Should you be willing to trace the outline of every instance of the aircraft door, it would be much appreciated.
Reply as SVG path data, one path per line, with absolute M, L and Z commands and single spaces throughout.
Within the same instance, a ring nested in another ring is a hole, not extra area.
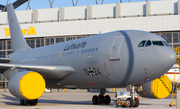
M 57 63 L 57 64 L 61 64 L 62 51 L 61 51 L 58 56 Z
M 110 60 L 120 60 L 119 53 L 120 55 L 120 50 L 122 43 L 124 39 L 124 37 L 122 36 L 117 36 L 114 40 L 111 46 L 110 51 Z

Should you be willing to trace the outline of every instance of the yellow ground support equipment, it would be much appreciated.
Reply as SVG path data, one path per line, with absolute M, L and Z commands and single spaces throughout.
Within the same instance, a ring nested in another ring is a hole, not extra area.
M 177 65 L 180 61 L 180 55 L 177 55 L 177 59 L 175 67 L 175 71 L 173 83 L 173 89 L 172 87 L 173 91 L 172 89 L 171 103 L 169 105 L 170 107 L 175 106 L 176 106 L 177 103 L 175 102 L 174 104 L 173 101 L 176 94 L 176 90 L 178 86 L 178 84 L 180 80 L 180 78 L 178 78 L 178 83 L 176 85 L 176 89 L 175 86 L 175 81 L 176 73 Z M 180 50 L 179 46 L 178 48 L 174 49 L 176 53 L 176 54 L 180 54 L 179 48 Z M 175 91 L 174 89 L 175 87 Z
M 133 103 L 132 100 L 133 100 L 130 95 L 130 91 L 117 91 L 116 93 L 116 97 L 115 101 L 116 105 L 115 104 L 116 108 L 120 106 L 125 107 L 138 107 L 139 105 L 139 95 L 136 95 L 134 99 L 134 102 L 135 100 L 136 104 L 131 104 Z
M 162 76 L 156 79 L 151 82 L 151 92 L 153 96 L 159 99 L 162 99 L 167 97 L 171 92 L 172 88 L 172 84 L 170 79 L 165 75 Z

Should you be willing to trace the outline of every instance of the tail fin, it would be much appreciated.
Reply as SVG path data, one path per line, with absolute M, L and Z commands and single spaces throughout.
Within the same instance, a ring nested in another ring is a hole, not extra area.
M 26 50 L 31 49 L 27 43 L 26 42 L 22 33 L 19 23 L 17 18 L 12 4 L 11 3 L 7 5 L 7 11 L 9 24 L 11 37 L 11 41 L 13 52 L 17 52 Z

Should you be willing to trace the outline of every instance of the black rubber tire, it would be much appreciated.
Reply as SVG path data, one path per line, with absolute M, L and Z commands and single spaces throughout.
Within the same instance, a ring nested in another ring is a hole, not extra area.
M 115 107 L 118 108 L 119 105 L 116 103 Z
M 98 100 L 98 104 L 102 105 L 104 102 L 104 96 L 103 95 L 99 95 Z
M 128 106 L 126 107 L 133 107 L 133 103 L 134 105 L 133 100 L 132 98 L 128 98 L 127 100 Z
M 98 96 L 96 95 L 94 95 L 92 99 L 92 103 L 95 105 L 98 104 Z
M 24 100 L 22 99 L 20 99 L 20 105 L 24 105 Z
M 134 100 L 134 106 L 132 107 L 138 107 L 139 105 L 139 100 L 140 99 L 136 98 Z
M 124 108 L 127 106 L 123 105 L 121 106 Z
M 169 107 L 172 107 L 172 104 L 169 104 Z
M 34 99 L 36 100 L 31 100 L 30 106 L 31 105 L 37 105 L 38 101 L 38 99 Z
M 34 101 L 36 106 L 38 103 L 38 99 L 35 99 Z
M 111 103 L 111 99 L 109 95 L 106 95 L 104 98 L 104 103 L 106 104 L 110 104 Z
M 34 100 L 30 100 L 30 105 L 34 105 L 35 104 Z
M 30 100 L 24 100 L 24 105 L 30 105 Z

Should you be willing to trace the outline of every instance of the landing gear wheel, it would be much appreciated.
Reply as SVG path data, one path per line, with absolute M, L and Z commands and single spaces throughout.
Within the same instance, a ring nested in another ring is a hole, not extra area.
M 96 95 L 94 95 L 92 99 L 92 103 L 95 104 L 99 103 L 98 102 L 98 96 Z
M 172 107 L 172 104 L 169 104 L 169 107 Z
M 99 95 L 98 100 L 98 104 L 102 105 L 104 102 L 104 96 L 103 95 Z
M 38 99 L 34 99 L 36 100 L 30 100 L 30 105 L 37 105 Z
M 30 105 L 30 100 L 24 100 L 24 105 Z
M 24 100 L 22 99 L 20 99 L 20 105 L 24 105 Z
M 110 104 L 111 100 L 110 96 L 108 95 L 106 95 L 104 99 L 104 103 L 106 104 Z
M 35 104 L 33 105 L 37 105 L 38 103 L 38 99 L 36 99 L 34 100 Z
M 138 107 L 139 105 L 139 100 L 140 99 L 136 98 L 134 100 L 134 106 L 132 107 Z
M 118 108 L 118 103 L 116 103 L 115 107 Z
M 123 105 L 121 106 L 124 108 L 127 106 Z
M 20 99 L 20 105 L 37 105 L 38 101 L 38 99 L 32 100 L 26 100 Z
M 106 89 L 104 88 L 100 88 L 100 92 L 99 96 L 95 95 L 92 97 L 92 104 L 98 104 L 103 105 L 105 103 L 106 104 L 110 104 L 111 100 L 111 99 L 109 95 L 104 96 L 105 94 Z
M 132 98 L 128 98 L 126 102 L 127 102 L 127 107 L 133 107 L 133 99 Z

